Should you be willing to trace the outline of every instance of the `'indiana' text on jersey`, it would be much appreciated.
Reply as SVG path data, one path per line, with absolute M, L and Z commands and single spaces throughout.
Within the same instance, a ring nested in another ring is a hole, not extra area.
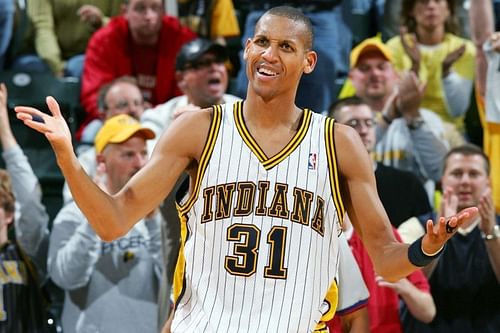
M 214 106 L 212 123 L 191 192 L 179 204 L 181 220 L 182 252 L 177 264 L 174 291 L 176 306 L 172 332 L 311 332 L 316 330 L 322 322 L 332 317 L 337 303 L 336 282 L 339 260 L 338 241 L 339 227 L 344 210 L 340 195 L 336 157 L 333 136 L 334 121 L 305 109 L 295 136 L 275 156 L 268 157 L 250 134 L 243 117 L 243 103 L 239 102 L 233 105 Z M 314 164 L 309 160 L 314 155 Z
M 274 194 L 270 206 L 266 208 L 267 197 L 269 193 L 270 185 L 270 181 L 259 181 L 257 185 L 251 181 L 240 182 L 225 184 L 210 187 L 203 190 L 204 206 L 203 214 L 201 218 L 202 223 L 229 218 L 230 216 L 239 217 L 247 216 L 254 214 L 257 216 L 265 216 L 285 219 L 289 219 L 293 222 L 308 226 L 311 218 L 311 208 L 314 197 L 314 193 L 294 186 L 293 192 L 292 213 L 289 209 L 290 205 L 287 198 L 288 184 L 280 183 L 275 183 Z M 323 237 L 324 200 L 320 196 L 316 196 L 316 208 L 311 223 L 311 227 Z M 236 201 L 233 208 L 233 196 L 237 190 Z M 213 210 L 214 194 L 216 201 L 215 215 Z

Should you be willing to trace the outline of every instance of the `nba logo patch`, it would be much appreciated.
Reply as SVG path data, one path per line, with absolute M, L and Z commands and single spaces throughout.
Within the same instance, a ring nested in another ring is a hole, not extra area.
M 309 153 L 308 164 L 308 169 L 311 170 L 316 170 L 317 166 L 317 153 Z

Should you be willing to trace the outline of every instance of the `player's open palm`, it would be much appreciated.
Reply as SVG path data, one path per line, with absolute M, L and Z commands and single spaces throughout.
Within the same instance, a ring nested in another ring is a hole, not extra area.
M 478 207 L 470 207 L 462 210 L 456 214 L 450 217 L 439 217 L 437 222 L 435 225 L 432 220 L 428 220 L 426 224 L 426 233 L 422 241 L 422 247 L 425 252 L 429 254 L 437 252 L 456 232 L 460 225 L 467 224 L 478 217 Z
M 67 124 L 61 113 L 58 103 L 53 97 L 50 96 L 46 98 L 46 102 L 52 115 L 47 114 L 35 108 L 23 106 L 19 106 L 14 109 L 18 118 L 27 126 L 45 135 L 48 140 L 57 154 L 65 153 L 73 150 L 71 133 Z

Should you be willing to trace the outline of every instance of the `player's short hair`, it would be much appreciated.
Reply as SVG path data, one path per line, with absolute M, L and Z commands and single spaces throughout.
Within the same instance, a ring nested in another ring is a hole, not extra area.
M 256 26 L 258 25 L 261 18 L 267 15 L 272 15 L 277 16 L 284 17 L 296 22 L 302 23 L 306 29 L 305 29 L 304 33 L 305 39 L 304 44 L 306 49 L 308 50 L 312 49 L 313 45 L 313 37 L 314 35 L 313 30 L 313 26 L 310 19 L 300 10 L 296 8 L 289 6 L 278 6 L 269 9 L 265 12 L 257 22 Z
M 12 189 L 11 179 L 7 171 L 3 169 L 0 169 L 0 207 L 3 208 L 6 213 L 15 213 L 15 198 Z
M 364 100 L 357 96 L 351 96 L 345 98 L 339 99 L 333 103 L 332 103 L 328 109 L 328 116 L 334 118 L 338 118 L 337 113 L 343 108 L 347 106 L 351 106 L 368 105 Z
M 485 171 L 488 176 L 490 172 L 490 162 L 488 157 L 480 147 L 471 143 L 467 143 L 450 149 L 444 157 L 443 162 L 442 174 L 446 170 L 447 162 L 451 155 L 458 154 L 466 156 L 472 156 L 476 155 L 480 156 L 484 159 L 485 163 Z

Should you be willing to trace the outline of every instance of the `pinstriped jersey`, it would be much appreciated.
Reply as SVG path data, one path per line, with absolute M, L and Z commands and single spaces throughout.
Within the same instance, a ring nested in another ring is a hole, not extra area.
M 172 332 L 311 332 L 319 328 L 318 323 L 331 318 L 336 308 L 337 298 L 336 277 L 338 266 L 338 235 L 344 210 L 339 191 L 338 173 L 333 138 L 333 120 L 305 109 L 297 132 L 287 145 L 275 156 L 268 157 L 252 137 L 243 120 L 243 101 L 231 105 L 215 106 L 213 118 L 205 148 L 200 159 L 193 191 L 179 206 L 181 221 L 187 222 L 182 229 L 182 255 L 179 260 L 176 275 L 182 274 L 182 285 L 176 283 L 174 295 L 176 306 Z

